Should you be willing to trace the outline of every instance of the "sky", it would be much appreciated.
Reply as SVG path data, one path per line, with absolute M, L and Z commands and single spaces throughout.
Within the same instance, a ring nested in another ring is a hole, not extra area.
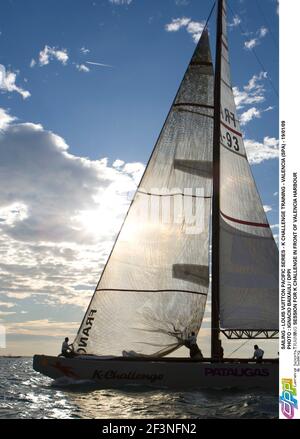
M 76 333 L 128 206 L 130 197 L 139 181 L 212 6 L 211 0 L 27 0 L 2 0 L 0 22 L 0 354 L 28 355 L 43 353 L 55 354 L 59 352 L 62 339 L 67 335 L 71 339 Z M 229 23 L 229 39 L 233 87 L 249 160 L 275 239 L 278 234 L 278 4 L 276 0 L 230 0 Z M 210 24 L 211 46 L 214 57 L 214 15 Z M 1 334 L 5 331 L 7 348 L 1 348 Z

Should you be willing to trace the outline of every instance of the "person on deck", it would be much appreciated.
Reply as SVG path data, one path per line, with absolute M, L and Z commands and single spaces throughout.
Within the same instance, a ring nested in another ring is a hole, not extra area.
M 264 352 L 263 350 L 258 347 L 258 345 L 254 345 L 254 352 L 253 359 L 255 359 L 257 363 L 261 363 L 263 358 Z
M 62 344 L 61 354 L 58 356 L 63 356 L 67 358 L 70 358 L 74 356 L 73 350 L 73 346 L 68 344 L 69 340 L 69 339 L 67 336 Z
M 199 360 L 203 359 L 203 357 L 202 353 L 197 344 L 197 338 L 195 332 L 191 332 L 191 334 L 186 341 L 185 346 L 189 348 L 190 352 L 190 358 L 192 359 Z

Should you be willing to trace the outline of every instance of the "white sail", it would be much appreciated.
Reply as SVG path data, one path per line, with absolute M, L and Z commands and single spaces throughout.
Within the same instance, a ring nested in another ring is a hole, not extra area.
M 205 29 L 195 51 L 160 135 L 124 223 L 74 342 L 75 351 L 81 353 L 122 355 L 122 351 L 133 351 L 143 355 L 165 355 L 180 346 L 184 337 L 191 331 L 198 332 L 202 321 L 208 291 L 209 277 L 208 270 L 209 220 L 211 207 L 212 183 L 213 90 L 213 71 L 207 30 Z
M 224 0 L 223 15 L 223 22 L 221 76 L 221 135 L 220 158 L 220 289 L 219 297 L 220 305 L 220 329 L 249 330 L 278 330 L 279 313 L 278 304 L 278 250 L 266 217 L 251 171 L 248 161 L 232 92 L 226 23 L 226 3 Z

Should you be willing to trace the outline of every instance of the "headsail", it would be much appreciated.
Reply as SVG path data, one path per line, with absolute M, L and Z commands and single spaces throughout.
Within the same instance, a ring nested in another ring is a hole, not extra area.
M 75 340 L 74 347 L 77 352 L 101 355 L 106 354 L 121 355 L 123 350 L 137 352 L 143 355 L 165 355 L 181 345 L 183 336 L 190 331 L 198 332 L 202 321 L 208 290 L 209 278 L 208 269 L 209 223 L 212 189 L 213 83 L 213 67 L 210 53 L 208 32 L 205 28 L 197 46 L 138 188 L 122 228 Z
M 279 312 L 278 285 L 278 250 L 266 217 L 251 171 L 247 158 L 241 130 L 236 111 L 231 83 L 226 22 L 226 2 L 223 1 L 223 26 L 221 57 L 221 118 L 220 173 L 220 282 L 219 292 L 220 328 L 226 330 L 246 330 L 249 337 L 251 331 L 278 331 Z

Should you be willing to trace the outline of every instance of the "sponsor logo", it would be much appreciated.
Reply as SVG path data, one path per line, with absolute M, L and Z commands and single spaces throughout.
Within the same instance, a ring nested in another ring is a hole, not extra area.
M 282 392 L 280 398 L 281 409 L 281 413 L 288 419 L 293 419 L 294 417 L 295 409 L 298 409 L 298 402 L 296 398 L 297 395 L 296 388 L 293 383 L 293 379 L 282 378 L 281 382 L 282 386 Z
M 264 377 L 269 376 L 269 370 L 267 369 L 255 368 L 229 368 L 223 367 L 225 368 L 221 368 L 217 367 L 219 368 L 205 368 L 205 376 L 216 376 L 229 377 L 227 376 L 240 377 L 244 376 L 247 377 L 257 377 L 259 376 Z
M 124 372 L 120 372 L 116 370 L 109 370 L 105 371 L 101 370 L 95 370 L 92 376 L 93 379 L 102 380 L 143 380 L 148 381 L 151 383 L 162 380 L 164 376 L 163 374 L 159 374 L 141 373 L 134 371 Z

